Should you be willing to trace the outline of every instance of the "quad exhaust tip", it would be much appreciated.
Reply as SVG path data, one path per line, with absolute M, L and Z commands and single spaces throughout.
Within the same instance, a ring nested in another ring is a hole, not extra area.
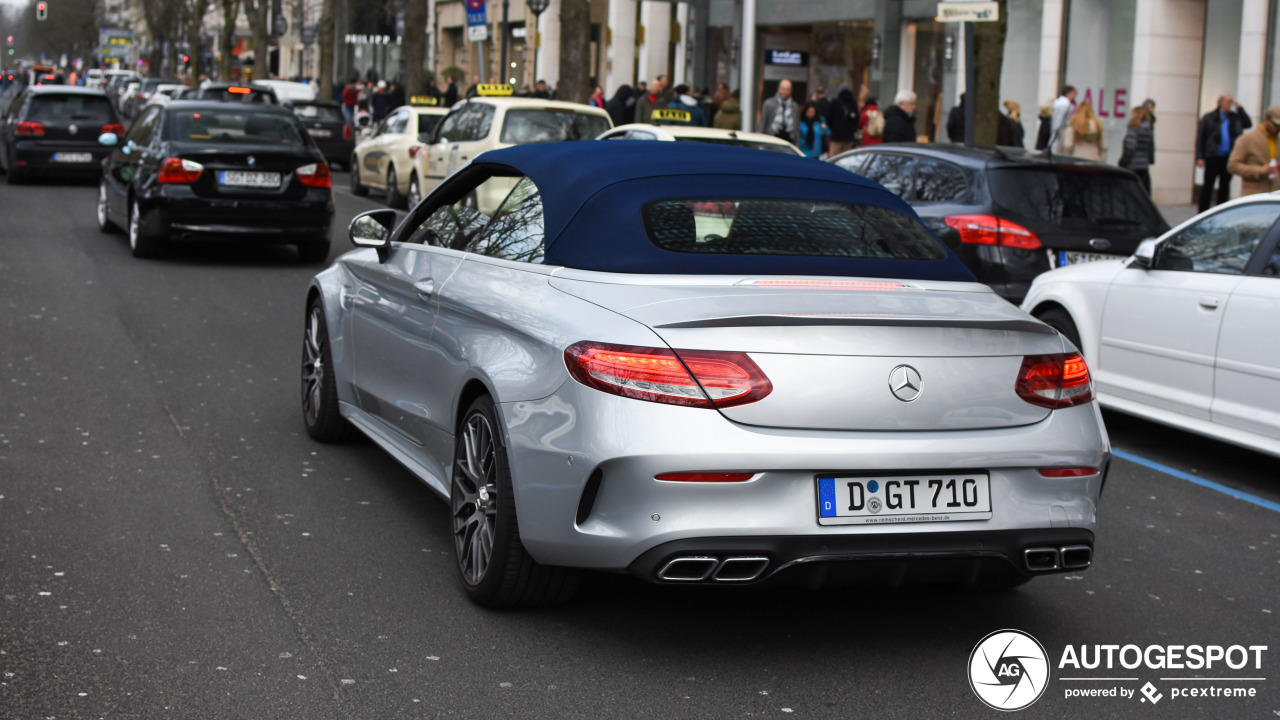
M 1059 570 L 1075 570 L 1088 568 L 1091 564 L 1092 556 L 1092 547 L 1085 545 L 1071 545 L 1059 547 L 1041 547 L 1027 548 L 1024 552 L 1024 561 L 1027 569 L 1033 572 L 1049 572 Z
M 750 582 L 759 578 L 769 566 L 769 558 L 761 556 L 733 556 L 722 558 L 711 556 L 683 556 L 672 559 L 657 572 L 658 579 L 670 582 L 701 582 L 710 580 L 715 582 L 730 583 Z

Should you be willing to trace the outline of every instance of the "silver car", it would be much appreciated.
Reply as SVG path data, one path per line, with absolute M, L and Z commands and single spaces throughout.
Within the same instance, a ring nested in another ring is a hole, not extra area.
M 315 277 L 308 290 L 302 369 L 302 403 L 307 431 L 323 442 L 363 432 L 451 503 L 457 565 L 462 585 L 474 601 L 491 607 L 546 604 L 566 600 L 583 570 L 626 572 L 653 583 L 733 585 L 798 582 L 949 582 L 1005 588 L 1044 573 L 1081 570 L 1091 564 L 1097 505 L 1111 454 L 1085 362 L 1068 340 L 980 285 L 896 195 L 840 168 L 797 157 L 697 144 L 612 141 L 524 146 L 482 154 L 447 178 L 397 225 L 392 209 L 365 212 L 350 223 L 354 250 Z M 510 189 L 494 208 L 483 210 L 495 186 Z

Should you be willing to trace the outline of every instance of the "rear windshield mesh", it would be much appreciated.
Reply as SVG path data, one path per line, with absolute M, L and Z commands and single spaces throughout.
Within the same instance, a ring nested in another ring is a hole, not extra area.
M 664 250 L 687 253 L 862 258 L 908 260 L 938 260 L 945 257 L 945 251 L 922 224 L 902 212 L 877 206 L 784 199 L 703 199 L 658 200 L 643 207 L 642 213 L 649 240 Z
M 1014 216 L 1055 224 L 1065 229 L 1079 229 L 1104 228 L 1119 231 L 1140 230 L 1147 234 L 1158 234 L 1165 229 L 1165 223 L 1136 177 L 1110 172 L 1031 168 L 999 168 L 990 170 L 989 179 L 992 195 L 996 205 Z

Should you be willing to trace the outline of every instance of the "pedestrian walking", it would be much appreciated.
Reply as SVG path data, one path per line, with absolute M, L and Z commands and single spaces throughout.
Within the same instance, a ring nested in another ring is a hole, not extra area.
M 713 127 L 728 130 L 740 130 L 742 123 L 742 115 L 736 90 L 730 97 L 723 102 L 713 121 Z
M 966 93 L 961 93 L 958 104 L 950 110 L 946 127 L 949 140 L 954 143 L 963 143 L 965 139 L 965 108 L 964 108 Z
M 591 96 L 588 101 L 589 105 L 603 109 L 606 102 L 601 85 L 596 85 Z
M 387 84 L 385 80 L 378 80 L 375 92 L 370 99 L 370 107 L 373 123 L 377 123 L 387 116 L 392 108 L 389 105 L 390 97 L 387 91 Z
M 1047 146 L 1053 153 L 1064 154 L 1069 154 L 1064 148 L 1064 142 L 1070 121 L 1074 114 L 1077 91 L 1073 86 L 1065 85 L 1059 97 L 1055 99 L 1052 105 L 1052 128 L 1050 140 Z
M 878 145 L 884 142 L 885 119 L 883 114 L 878 107 L 876 97 L 868 96 L 859 118 L 857 135 L 859 139 L 859 147 Z
M 826 117 L 829 129 L 831 134 L 829 139 L 830 153 L 833 157 L 851 149 L 855 146 L 859 122 L 859 118 L 857 114 L 857 103 L 850 86 L 846 83 L 839 86 L 835 97 L 831 101 Z
M 1020 105 L 1017 101 L 1010 99 L 1005 99 L 1003 103 L 1009 122 L 1008 126 L 1011 131 L 1011 136 L 1007 143 L 997 143 L 1021 148 L 1025 147 L 1025 130 L 1021 120 L 1021 109 Z
M 1105 163 L 1107 150 L 1106 138 L 1102 124 L 1090 103 L 1082 103 L 1075 110 L 1064 134 L 1063 143 L 1064 154 Z
M 895 97 L 895 104 L 884 111 L 885 126 L 882 137 L 884 142 L 915 142 L 917 138 L 916 133 L 916 119 L 914 115 L 917 103 L 917 95 L 909 89 L 901 89 Z
M 344 87 L 341 94 L 341 102 L 343 107 L 343 111 L 347 124 L 354 124 L 355 113 L 359 98 L 359 90 L 356 78 L 352 78 Z
M 1154 133 L 1150 113 L 1145 106 L 1139 106 L 1132 111 L 1125 136 L 1123 150 L 1119 163 L 1121 167 L 1136 173 L 1150 196 L 1151 190 L 1151 182 L 1149 168 L 1154 162 Z
M 1202 213 L 1214 204 L 1226 202 L 1230 196 L 1230 173 L 1227 164 L 1237 140 L 1246 129 L 1252 127 L 1252 121 L 1245 110 L 1238 105 L 1231 94 L 1224 94 L 1218 98 L 1216 108 L 1202 117 L 1197 128 L 1196 145 L 1196 159 L 1198 167 L 1204 168 L 1204 177 L 1199 197 L 1199 208 Z M 1217 203 L 1212 202 L 1214 184 L 1218 184 Z
M 654 108 L 664 107 L 668 102 L 664 96 L 667 79 L 667 75 L 659 75 L 637 99 L 635 109 L 635 121 L 643 123 L 652 122 L 652 112 Z
M 757 131 L 786 140 L 795 145 L 799 144 L 799 107 L 791 97 L 792 85 L 790 81 L 783 79 L 779 84 L 776 94 L 763 103 Z
M 605 109 L 609 114 L 614 126 L 617 126 L 634 122 L 635 97 L 636 91 L 629 85 L 623 84 L 615 91 L 615 95 L 605 103 Z
M 1035 150 L 1048 150 L 1052 136 L 1052 104 L 1041 106 L 1038 111 L 1038 118 L 1039 122 L 1036 141 L 1034 147 Z
M 1235 144 L 1228 161 L 1228 171 L 1242 178 L 1242 195 L 1246 195 L 1270 192 L 1280 188 L 1280 177 L 1278 177 L 1276 148 L 1277 138 L 1280 133 L 1280 106 L 1271 106 L 1265 113 L 1260 126 L 1240 136 Z
M 457 78 L 450 76 L 446 76 L 447 85 L 443 95 L 443 106 L 450 107 L 458 101 L 458 93 Z
M 690 94 L 690 87 L 682 83 L 674 88 L 672 98 L 666 108 L 680 110 L 689 113 L 690 117 L 689 122 L 681 122 L 667 121 L 662 124 L 675 124 L 705 127 L 707 125 L 705 115 L 700 108 L 696 98 Z
M 804 155 L 816 159 L 823 157 L 823 140 L 830 136 L 830 131 L 824 119 L 819 110 L 816 102 L 810 101 L 803 107 L 799 128 L 799 148 Z

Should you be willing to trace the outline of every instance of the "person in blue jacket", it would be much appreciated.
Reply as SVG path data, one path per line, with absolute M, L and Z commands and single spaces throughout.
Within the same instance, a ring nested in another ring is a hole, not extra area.
M 699 106 L 696 98 L 690 94 L 690 88 L 683 83 L 675 87 L 673 96 L 668 108 L 684 111 L 690 113 L 690 121 L 686 123 L 671 121 L 663 124 L 685 124 L 695 126 L 707 126 L 706 117 Z
M 830 131 L 825 121 L 814 102 L 807 102 L 802 112 L 799 126 L 800 150 L 805 156 L 817 159 L 821 157 L 823 153 L 824 139 L 830 136 Z

